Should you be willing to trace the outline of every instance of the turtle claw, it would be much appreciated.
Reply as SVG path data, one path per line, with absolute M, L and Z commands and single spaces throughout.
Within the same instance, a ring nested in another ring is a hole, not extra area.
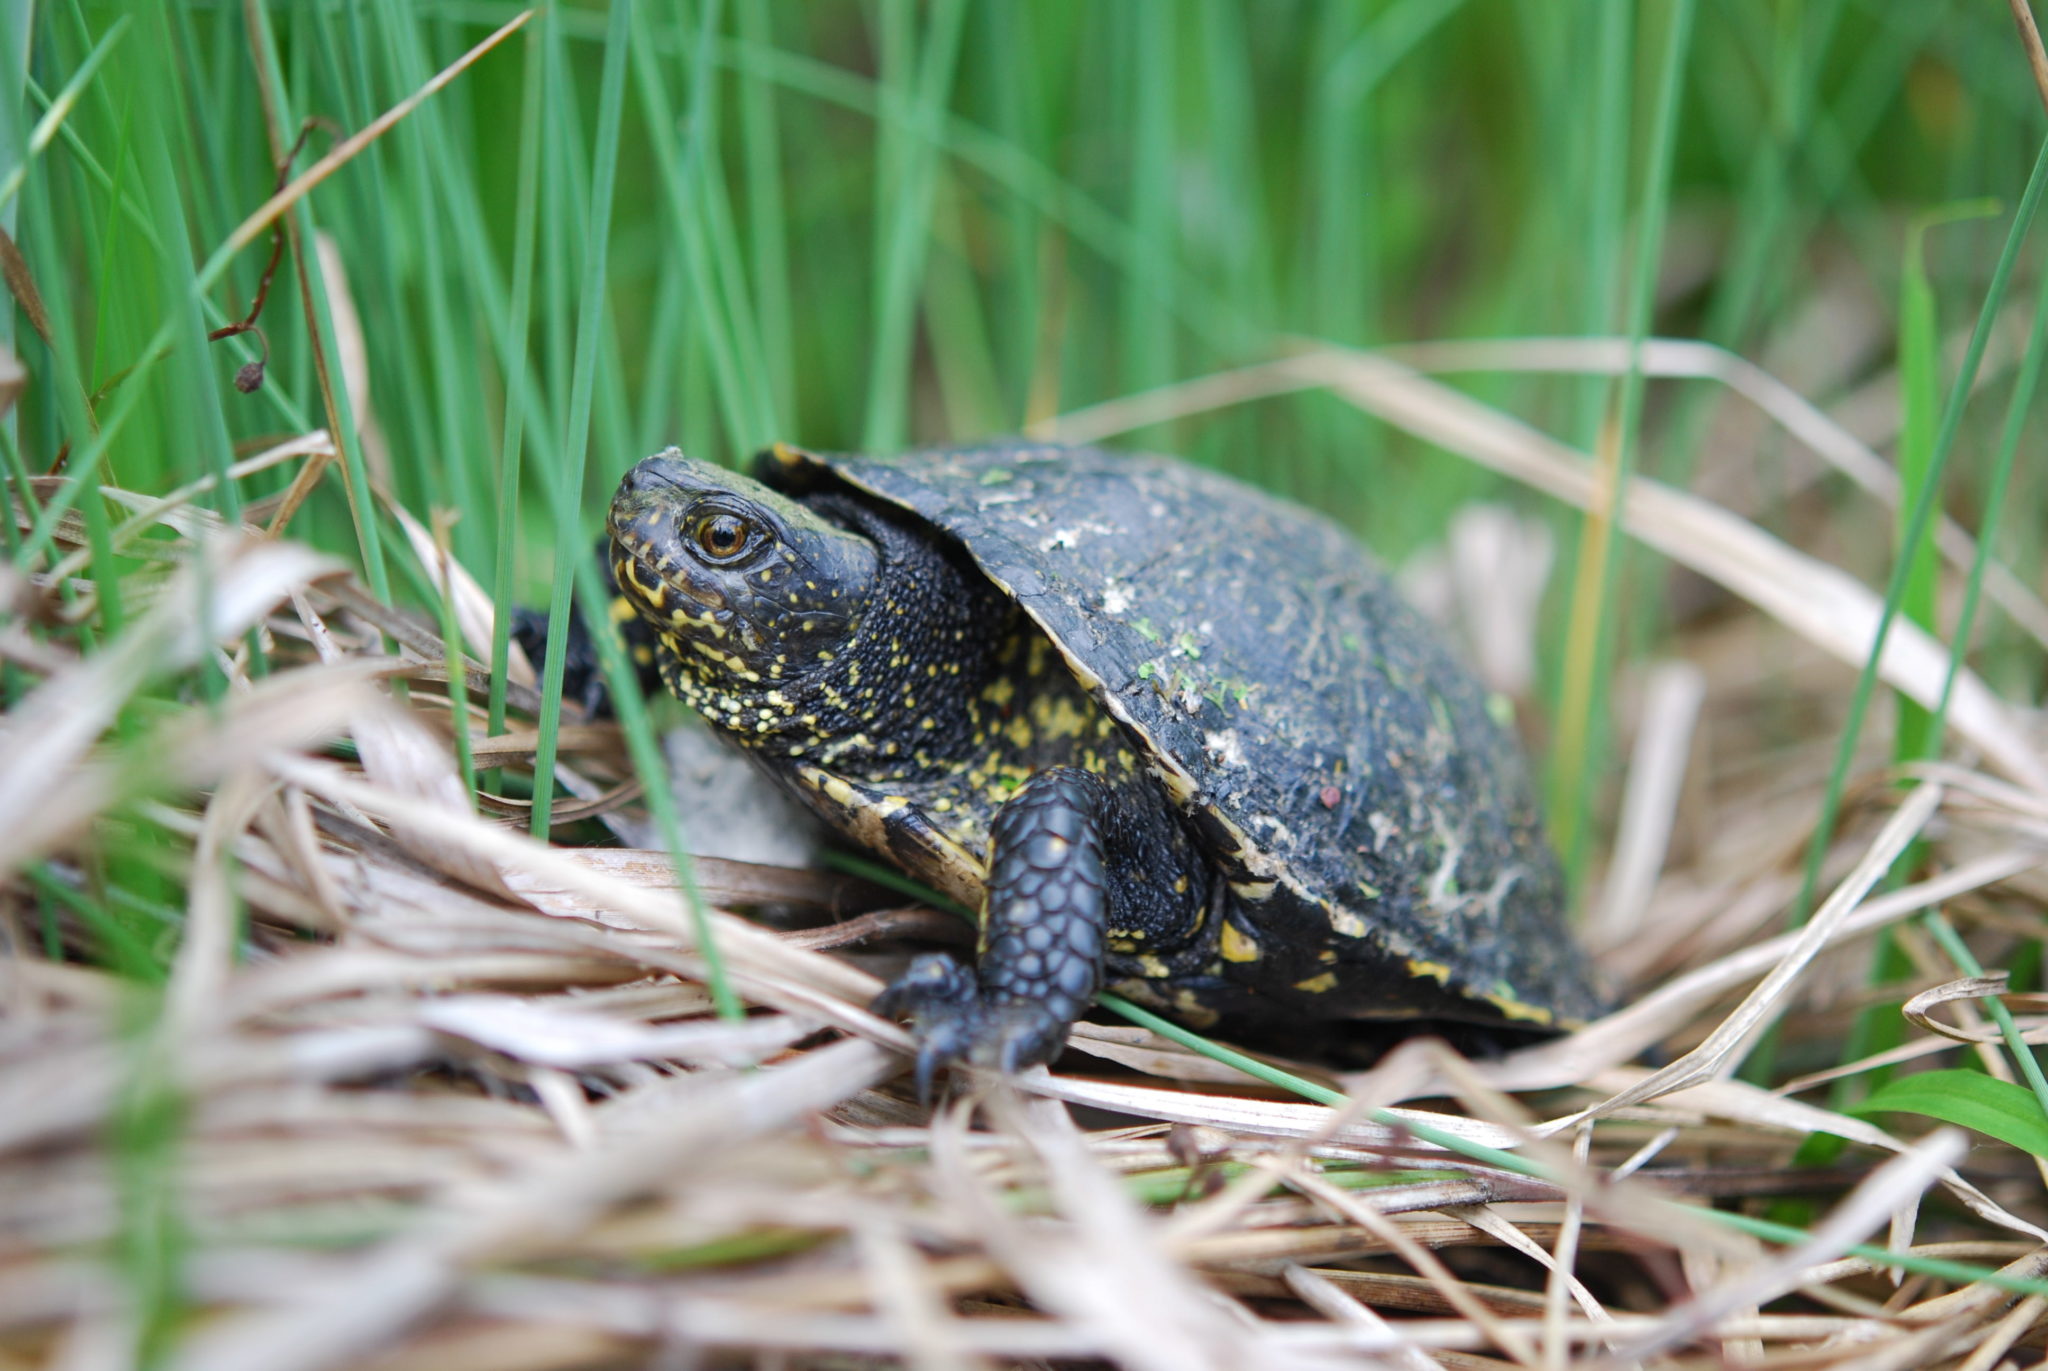
M 1057 1015 L 1036 1003 L 1016 1001 L 991 1007 L 972 970 L 942 954 L 923 954 L 873 1001 L 873 1011 L 888 1018 L 908 1018 L 917 1048 L 914 1075 L 920 1105 L 929 1105 L 939 1070 L 956 1064 L 969 1063 L 1012 1073 L 1052 1060 L 1064 1044 L 1067 1025 Z
M 1065 1044 L 1067 1026 L 1039 1005 L 1024 1003 L 1006 1006 L 994 1016 L 980 1055 L 990 1056 L 1005 1074 L 1013 1074 L 1031 1066 L 1051 1062 Z
M 990 1023 L 973 971 L 944 954 L 929 953 L 918 956 L 904 973 L 877 996 L 872 1005 L 873 1012 L 888 1018 L 908 1018 L 917 1047 L 915 1078 L 920 1105 L 930 1104 L 933 1083 L 940 1068 L 977 1056 L 976 1047 L 986 1035 Z

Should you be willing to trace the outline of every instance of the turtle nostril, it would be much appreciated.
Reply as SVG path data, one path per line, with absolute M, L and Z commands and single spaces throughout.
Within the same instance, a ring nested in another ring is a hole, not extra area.
M 626 475 L 622 483 L 622 493 L 643 494 L 667 484 L 661 478 L 654 459 L 646 459 L 636 464 Z

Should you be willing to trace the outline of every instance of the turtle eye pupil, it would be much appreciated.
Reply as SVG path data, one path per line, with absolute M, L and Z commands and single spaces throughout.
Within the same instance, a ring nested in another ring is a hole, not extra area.
M 701 549 L 712 558 L 720 560 L 730 559 L 739 553 L 746 544 L 748 528 L 745 521 L 733 514 L 718 514 L 706 520 L 698 530 L 697 541 Z

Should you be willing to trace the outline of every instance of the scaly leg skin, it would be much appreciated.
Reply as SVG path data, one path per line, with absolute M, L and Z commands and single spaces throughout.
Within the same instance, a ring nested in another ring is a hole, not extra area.
M 1111 794 L 1103 778 L 1077 767 L 1055 767 L 1033 775 L 999 811 L 991 828 L 979 965 L 973 974 L 943 954 L 923 954 L 875 1002 L 876 1013 L 910 1017 L 918 1044 L 916 1077 L 920 1099 L 927 1099 L 937 1068 L 962 1060 L 1011 1072 L 1052 1059 L 1101 986 L 1107 901 L 1101 813 Z

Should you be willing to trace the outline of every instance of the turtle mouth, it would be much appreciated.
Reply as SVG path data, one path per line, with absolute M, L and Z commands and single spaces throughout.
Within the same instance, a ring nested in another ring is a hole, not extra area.
M 678 627 L 689 621 L 709 626 L 730 607 L 728 598 L 716 586 L 698 583 L 689 574 L 689 568 L 659 554 L 658 550 L 639 540 L 622 539 L 614 532 L 614 574 L 621 591 L 655 617 L 674 621 Z

